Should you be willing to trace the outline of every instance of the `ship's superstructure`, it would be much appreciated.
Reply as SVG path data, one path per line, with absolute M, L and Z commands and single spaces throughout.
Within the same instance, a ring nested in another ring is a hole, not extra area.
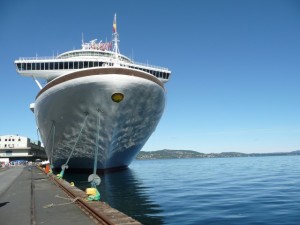
M 95 149 L 97 149 L 98 169 L 127 167 L 141 149 L 155 129 L 163 113 L 165 102 L 165 92 L 164 83 L 168 81 L 171 72 L 166 68 L 159 67 L 146 64 L 137 63 L 120 53 L 118 43 L 118 34 L 116 28 L 116 15 L 113 24 L 113 37 L 112 42 L 98 42 L 94 40 L 88 43 L 82 43 L 82 49 L 69 51 L 54 57 L 44 57 L 22 58 L 15 61 L 17 72 L 24 76 L 28 76 L 34 78 L 37 84 L 41 89 L 37 95 L 35 101 L 30 107 L 34 112 L 37 125 L 49 159 L 54 167 L 59 167 L 67 162 L 70 168 L 93 168 Z M 42 78 L 48 82 L 43 87 L 38 79 Z

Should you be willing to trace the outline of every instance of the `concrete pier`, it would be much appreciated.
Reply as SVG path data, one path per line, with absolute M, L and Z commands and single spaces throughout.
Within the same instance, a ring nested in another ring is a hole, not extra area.
M 102 202 L 89 202 L 85 200 L 86 193 L 72 186 L 67 182 L 63 180 L 58 180 L 53 176 L 45 174 L 43 171 L 35 167 L 18 166 L 0 172 L 0 225 L 13 225 L 17 224 L 28 225 L 43 224 L 48 225 L 59 224 L 69 225 L 116 224 L 140 225 L 139 222 L 114 209 Z

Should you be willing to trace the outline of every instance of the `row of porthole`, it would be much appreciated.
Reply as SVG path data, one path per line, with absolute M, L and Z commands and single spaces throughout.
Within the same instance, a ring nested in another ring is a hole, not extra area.
M 15 141 L 15 139 L 4 139 L 4 141 Z M 21 139 L 18 139 L 18 141 L 21 141 Z M 1 138 L 0 140 L 1 142 Z

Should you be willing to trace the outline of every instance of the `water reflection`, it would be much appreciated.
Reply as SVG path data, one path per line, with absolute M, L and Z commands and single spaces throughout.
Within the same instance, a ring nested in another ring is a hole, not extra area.
M 101 195 L 101 201 L 107 202 L 111 207 L 115 208 L 124 213 L 132 217 L 142 223 L 142 224 L 157 225 L 163 224 L 163 217 L 159 216 L 162 212 L 161 206 L 153 202 L 147 192 L 147 188 L 148 189 L 132 170 L 128 168 L 124 170 L 116 172 L 111 173 L 107 173 L 100 175 L 102 181 L 99 188 Z M 88 187 L 90 187 L 90 183 L 88 183 L 87 179 L 90 174 L 84 173 L 69 173 L 66 170 L 65 179 L 70 182 L 73 181 L 77 187 L 83 190 Z

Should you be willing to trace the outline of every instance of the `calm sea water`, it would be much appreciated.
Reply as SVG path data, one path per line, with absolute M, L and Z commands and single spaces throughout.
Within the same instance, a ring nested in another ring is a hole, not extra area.
M 222 158 L 157 160 L 134 161 L 128 170 L 101 175 L 102 181 L 100 185 L 101 200 L 106 202 L 113 207 L 129 215 L 144 224 L 192 224 L 196 225 L 207 224 L 229 225 L 238 224 L 248 225 L 261 224 L 300 225 L 300 157 L 296 156 L 270 157 Z M 65 179 L 75 181 L 75 185 L 83 189 L 90 186 L 87 180 L 88 174 L 69 174 Z

